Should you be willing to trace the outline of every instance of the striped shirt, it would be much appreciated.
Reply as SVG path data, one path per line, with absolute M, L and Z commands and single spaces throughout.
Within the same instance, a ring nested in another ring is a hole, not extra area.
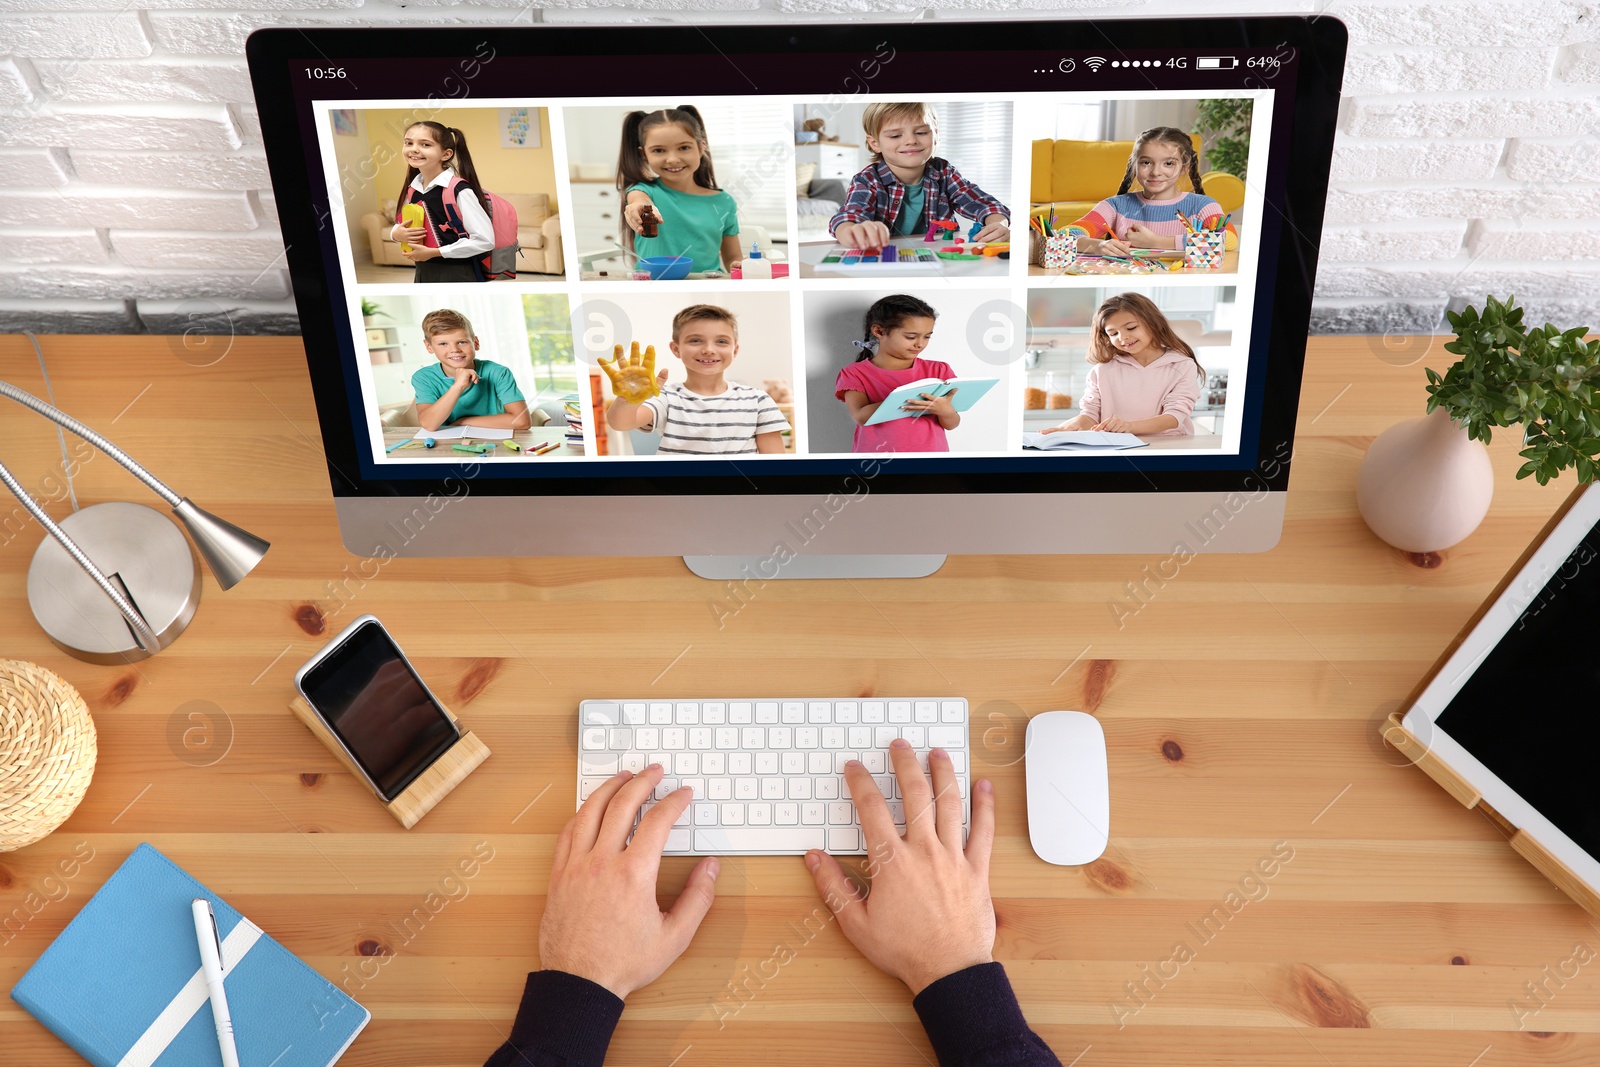
M 725 392 L 707 397 L 692 392 L 681 382 L 666 383 L 659 395 L 643 401 L 654 417 L 648 431 L 662 434 L 657 455 L 719 455 L 756 453 L 755 436 L 762 433 L 788 430 L 790 425 L 771 397 L 764 391 L 729 381 Z
M 1124 241 L 1132 225 L 1137 223 L 1159 235 L 1181 239 L 1185 232 L 1178 215 L 1198 216 L 1203 224 L 1223 214 L 1220 205 L 1211 197 L 1191 192 L 1167 200 L 1148 200 L 1138 193 L 1130 192 L 1114 196 L 1100 202 L 1085 216 L 1066 227 L 1066 231 L 1092 238 L 1103 239 L 1111 236 Z M 1225 248 L 1237 248 L 1237 232 L 1230 221 L 1225 230 Z M 1182 248 L 1180 239 L 1174 247 Z

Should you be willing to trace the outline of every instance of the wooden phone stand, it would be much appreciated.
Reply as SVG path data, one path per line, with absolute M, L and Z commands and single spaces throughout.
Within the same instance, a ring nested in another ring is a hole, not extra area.
M 486 746 L 470 732 L 463 732 L 457 741 L 431 764 L 395 799 L 384 804 L 389 813 L 407 829 L 412 827 L 491 754 Z M 300 696 L 296 696 L 288 705 L 297 718 L 365 785 L 367 779 L 323 721 Z M 459 721 L 447 709 L 443 709 L 453 723 Z

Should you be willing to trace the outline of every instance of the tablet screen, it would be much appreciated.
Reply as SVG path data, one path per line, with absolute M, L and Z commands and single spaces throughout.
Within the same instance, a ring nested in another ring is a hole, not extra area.
M 1600 656 L 1595 655 L 1594 626 L 1600 615 L 1600 565 L 1596 564 L 1600 526 L 1592 527 L 1540 590 L 1518 606 L 1523 612 L 1436 720 L 1437 725 L 1589 854 L 1600 860 L 1600 786 L 1596 785 L 1595 756 L 1600 744 Z

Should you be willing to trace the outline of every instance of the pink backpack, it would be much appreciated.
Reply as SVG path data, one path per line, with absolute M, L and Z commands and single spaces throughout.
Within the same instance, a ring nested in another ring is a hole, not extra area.
M 500 280 L 516 280 L 517 257 L 520 251 L 517 212 L 510 202 L 494 194 L 479 190 L 478 197 L 492 223 L 494 247 L 478 260 L 487 281 Z M 456 177 L 444 188 L 442 198 L 447 220 L 440 229 L 453 229 L 465 236 L 467 228 L 462 224 L 456 202 L 456 189 L 463 179 Z M 413 189 L 411 195 L 413 202 L 421 200 Z

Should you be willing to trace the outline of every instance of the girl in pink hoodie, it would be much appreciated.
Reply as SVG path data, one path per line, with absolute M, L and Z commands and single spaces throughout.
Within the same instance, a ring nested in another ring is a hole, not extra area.
M 1078 415 L 1041 433 L 1083 430 L 1122 432 L 1144 435 L 1192 435 L 1190 414 L 1199 396 L 1199 385 L 1206 377 L 1190 346 L 1176 335 L 1166 317 L 1148 297 L 1132 292 L 1112 296 L 1099 306 L 1093 320 L 1088 357 L 1090 365 Z

